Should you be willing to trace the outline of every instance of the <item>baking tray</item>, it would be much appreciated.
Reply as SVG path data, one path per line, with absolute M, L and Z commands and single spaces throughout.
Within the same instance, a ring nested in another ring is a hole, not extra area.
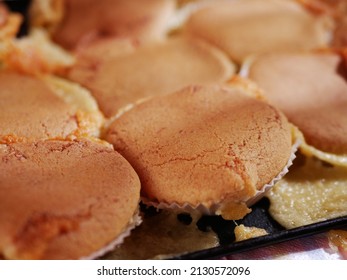
M 198 226 L 203 230 L 209 227 L 217 233 L 221 245 L 213 248 L 193 252 L 176 256 L 170 259 L 183 260 L 206 259 L 214 259 L 263 247 L 291 240 L 314 235 L 333 229 L 338 229 L 342 228 L 346 229 L 347 223 L 347 216 L 340 217 L 287 230 L 275 221 L 268 212 L 269 202 L 267 198 L 264 198 L 252 207 L 252 212 L 245 217 L 244 219 L 236 221 L 228 221 L 224 220 L 220 217 L 214 216 L 205 216 L 198 222 Z M 234 229 L 237 224 L 243 224 L 246 226 L 252 226 L 266 229 L 269 234 L 262 236 L 242 241 L 236 242 L 230 241 L 234 235 Z
M 340 217 L 288 230 L 283 227 L 274 220 L 268 212 L 269 202 L 266 196 L 252 207 L 252 212 L 243 219 L 236 221 L 227 221 L 218 216 L 203 216 L 197 223 L 198 228 L 203 231 L 212 230 L 217 234 L 220 245 L 215 247 L 183 254 L 170 258 L 174 260 L 214 259 L 263 247 L 291 240 L 305 237 L 321 233 L 332 229 L 347 228 L 347 216 Z M 234 242 L 234 229 L 237 223 L 242 225 L 256 227 L 265 229 L 270 234 L 263 236 L 237 242 Z M 26 35 L 28 30 L 27 10 L 31 2 L 30 0 L 5 0 L 4 3 L 13 11 L 21 13 L 24 19 L 18 37 Z

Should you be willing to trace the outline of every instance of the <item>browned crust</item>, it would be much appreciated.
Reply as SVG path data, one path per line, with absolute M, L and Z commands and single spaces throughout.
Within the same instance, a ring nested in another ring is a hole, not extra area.
M 124 231 L 137 210 L 139 198 L 140 184 L 137 175 L 127 161 L 111 148 L 101 144 L 81 140 L 76 142 L 54 141 L 0 145 L 0 163 L 1 167 L 0 180 L 0 253 L 9 259 L 75 259 L 88 256 L 106 245 Z
M 76 116 L 76 111 L 52 92 L 44 82 L 36 78 L 8 71 L 0 71 L 0 82 L 1 86 L 0 91 L 0 105 L 1 111 L 0 120 L 1 126 L 0 135 L 2 143 L 10 135 L 17 138 L 37 139 L 52 138 L 65 138 L 74 132 L 78 127 Z
M 193 83 L 207 84 L 224 82 L 229 79 L 234 72 L 234 67 L 225 55 L 213 47 L 199 40 L 180 37 L 140 47 L 135 51 L 131 51 L 134 46 L 129 46 L 130 42 L 117 40 L 103 42 L 102 46 L 93 45 L 80 52 L 78 61 L 68 74 L 68 78 L 81 84 L 90 90 L 98 102 L 101 110 L 108 118 L 116 115 L 120 109 L 141 99 L 156 95 L 160 95 L 172 92 Z M 99 48 L 106 54 L 100 58 Z
M 219 202 L 236 203 L 244 202 L 254 195 L 257 189 L 261 189 L 263 185 L 270 182 L 285 166 L 291 152 L 291 135 L 289 125 L 282 113 L 264 102 L 248 96 L 238 89 L 222 88 L 215 86 L 192 86 L 172 94 L 151 99 L 136 106 L 131 110 L 122 115 L 111 124 L 106 139 L 132 164 L 139 175 L 142 185 L 142 195 L 152 200 L 160 202 L 197 205 L 202 204 L 207 207 Z
M 185 31 L 189 34 L 203 39 L 225 51 L 233 60 L 240 63 L 250 55 L 278 51 L 283 51 L 304 50 L 322 47 L 328 44 L 328 38 L 327 33 L 330 29 L 327 18 L 311 14 L 300 5 L 293 1 L 275 0 L 268 1 L 254 0 L 246 0 L 242 1 L 211 1 L 211 4 L 199 9 L 191 15 L 186 24 Z
M 96 110 L 88 112 L 86 108 L 80 108 L 79 102 L 69 103 L 55 93 L 44 80 L 39 78 L 17 73 L 12 71 L 2 70 L 0 73 L 0 107 L 1 111 L 0 118 L 0 143 L 22 142 L 40 139 L 64 139 L 80 137 L 97 136 L 102 122 L 102 114 Z
M 58 43 L 68 49 L 72 49 L 82 40 L 86 37 L 98 38 L 108 36 L 127 37 L 131 37 L 146 41 L 160 38 L 165 34 L 170 16 L 174 13 L 175 6 L 174 1 L 162 0 L 105 0 L 98 2 L 91 0 L 64 0 L 62 8 L 59 5 L 58 14 L 60 18 L 58 24 L 54 24 L 53 39 Z M 36 13 L 35 17 L 40 19 L 40 13 Z
M 279 108 L 285 113 L 289 120 L 301 130 L 307 143 L 322 151 L 339 154 L 347 154 L 347 93 L 346 68 L 343 61 L 339 55 L 333 52 L 324 52 L 322 53 L 288 53 L 284 54 L 260 56 L 254 61 L 250 68 L 249 77 L 255 81 L 260 87 L 264 89 L 264 95 L 270 102 Z

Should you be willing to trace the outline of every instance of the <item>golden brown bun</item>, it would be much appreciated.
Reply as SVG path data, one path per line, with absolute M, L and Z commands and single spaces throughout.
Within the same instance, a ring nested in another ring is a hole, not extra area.
M 18 137 L 35 138 L 53 138 L 57 137 L 64 138 L 77 129 L 78 125 L 74 117 L 74 113 L 73 108 L 64 103 L 61 99 L 52 92 L 44 82 L 36 78 L 12 72 L 0 71 L 0 82 L 1 86 L 0 91 L 1 113 L 0 117 L 1 127 L 1 136 L 14 135 Z
M 140 183 L 138 177 L 128 162 L 108 145 L 80 140 L 75 142 L 61 141 L 46 141 L 30 143 L 19 143 L 0 146 L 0 254 L 7 259 L 76 259 L 88 256 L 105 246 L 120 235 L 128 226 L 138 207 L 140 188 Z
M 298 127 L 304 135 L 306 142 L 318 149 L 327 152 L 339 154 L 347 154 L 347 93 L 346 70 L 344 62 L 338 54 L 330 53 L 285 53 L 281 54 L 265 55 L 257 57 L 250 66 L 249 73 L 249 77 L 257 83 L 264 90 L 264 94 L 269 102 L 281 109 L 292 123 Z
M 224 82 L 229 79 L 234 72 L 234 66 L 223 53 L 211 46 L 201 41 L 181 37 L 169 39 L 163 42 L 142 46 L 131 53 L 131 47 L 124 41 L 117 42 L 110 40 L 98 45 L 92 45 L 85 50 L 86 55 L 81 51 L 77 63 L 68 74 L 68 78 L 88 88 L 97 100 L 101 110 L 108 118 L 117 114 L 122 107 L 150 96 L 166 94 L 180 89 L 185 86 L 196 83 L 205 84 Z M 110 51 L 105 52 L 107 48 L 104 44 L 109 45 L 109 51 L 114 49 L 114 53 Z M 105 55 L 100 58 L 100 50 L 104 51 Z M 95 48 L 96 52 L 91 51 Z
M 57 138 L 64 139 L 69 137 L 84 136 L 98 136 L 103 118 L 96 105 L 94 100 L 82 89 L 77 86 L 54 77 L 37 78 L 32 76 L 4 70 L 0 72 L 0 108 L 1 112 L 0 117 L 0 143 L 16 141 L 21 141 L 33 139 L 48 139 Z
M 187 203 L 194 206 L 201 204 L 208 208 L 214 204 L 232 203 L 242 204 L 255 195 L 255 192 L 271 181 L 286 165 L 291 153 L 292 140 L 290 126 L 282 113 L 266 103 L 249 96 L 237 88 L 222 88 L 218 86 L 190 86 L 172 94 L 154 97 L 138 105 L 123 114 L 110 125 L 106 138 L 132 165 L 139 175 L 142 185 L 142 196 L 153 201 L 182 204 Z
M 175 7 L 174 1 L 166 0 L 105 0 L 101 1 L 87 0 L 65 0 L 62 4 L 56 1 L 58 5 L 54 8 L 48 8 L 56 18 L 53 22 L 55 26 L 53 33 L 53 38 L 56 42 L 69 49 L 73 49 L 79 42 L 87 37 L 92 38 L 97 38 L 105 36 L 130 37 L 146 40 L 158 39 L 164 35 L 166 31 L 170 16 L 173 14 Z M 32 17 L 33 22 L 39 25 L 48 20 L 42 18 L 40 14 L 44 13 L 46 9 L 39 11 L 40 3 L 33 3 L 37 6 Z M 40 7 L 46 7 L 42 3 Z M 53 0 L 51 5 L 55 4 Z M 40 0 L 35 2 L 42 2 Z M 54 12 L 55 9 L 59 11 Z
M 225 51 L 231 58 L 237 62 L 241 62 L 250 55 L 269 52 L 278 51 L 305 50 L 325 46 L 328 42 L 326 17 L 321 17 L 311 14 L 298 4 L 293 1 L 281 0 L 255 0 L 225 1 L 214 1 L 193 13 L 186 24 L 186 32 L 191 35 L 204 39 Z

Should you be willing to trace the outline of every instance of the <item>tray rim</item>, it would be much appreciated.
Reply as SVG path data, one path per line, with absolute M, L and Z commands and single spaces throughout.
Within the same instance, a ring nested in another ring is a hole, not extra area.
M 239 253 L 256 249 L 292 240 L 319 234 L 334 229 L 338 229 L 347 226 L 347 216 L 344 216 L 336 218 L 290 229 L 281 230 L 270 234 L 237 242 L 232 243 L 211 248 L 182 254 L 168 259 L 173 260 L 191 260 L 214 259 L 224 257 L 235 253 Z

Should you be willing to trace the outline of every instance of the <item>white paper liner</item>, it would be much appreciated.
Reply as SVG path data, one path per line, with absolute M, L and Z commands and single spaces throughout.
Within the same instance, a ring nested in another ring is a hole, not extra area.
M 137 211 L 134 216 L 133 216 L 126 229 L 115 239 L 105 246 L 88 256 L 80 258 L 82 260 L 92 260 L 100 257 L 113 250 L 117 246 L 123 243 L 124 239 L 129 236 L 132 230 L 136 227 L 142 223 L 142 219 L 140 215 L 139 216 L 139 211 Z
M 161 202 L 155 202 L 148 199 L 144 197 L 140 198 L 144 204 L 148 206 L 152 206 L 158 209 L 168 209 L 172 210 L 185 211 L 190 213 L 192 212 L 196 212 L 200 213 L 204 215 L 213 215 L 218 210 L 219 206 L 219 204 L 214 204 L 209 207 L 209 208 L 201 204 L 195 206 L 189 203 L 185 203 L 181 204 L 175 202 L 171 203 Z
M 196 212 L 202 215 L 215 215 L 220 208 L 221 204 L 220 202 L 212 203 L 210 207 L 201 204 L 195 205 L 195 206 L 189 203 L 185 203 L 181 204 L 175 202 L 171 203 L 163 202 L 158 202 L 152 201 L 145 197 L 140 197 L 143 203 L 148 206 L 152 206 L 158 209 L 164 209 L 184 211 L 191 212 Z M 288 173 L 290 167 L 293 163 L 293 161 L 296 157 L 295 153 L 302 142 L 298 139 L 292 146 L 291 153 L 286 165 L 276 177 L 271 180 L 268 184 L 264 185 L 262 189 L 257 191 L 255 195 L 246 202 L 248 207 L 252 205 L 262 198 L 268 190 L 276 184 L 279 180 L 283 178 L 284 175 Z
M 293 163 L 293 162 L 296 157 L 296 153 L 298 149 L 298 148 L 301 144 L 301 140 L 297 139 L 292 147 L 291 154 L 286 165 L 278 175 L 274 178 L 267 184 L 264 185 L 261 190 L 258 190 L 255 195 L 246 202 L 247 206 L 251 206 L 261 199 L 270 188 L 271 188 L 289 172 L 289 168 Z

